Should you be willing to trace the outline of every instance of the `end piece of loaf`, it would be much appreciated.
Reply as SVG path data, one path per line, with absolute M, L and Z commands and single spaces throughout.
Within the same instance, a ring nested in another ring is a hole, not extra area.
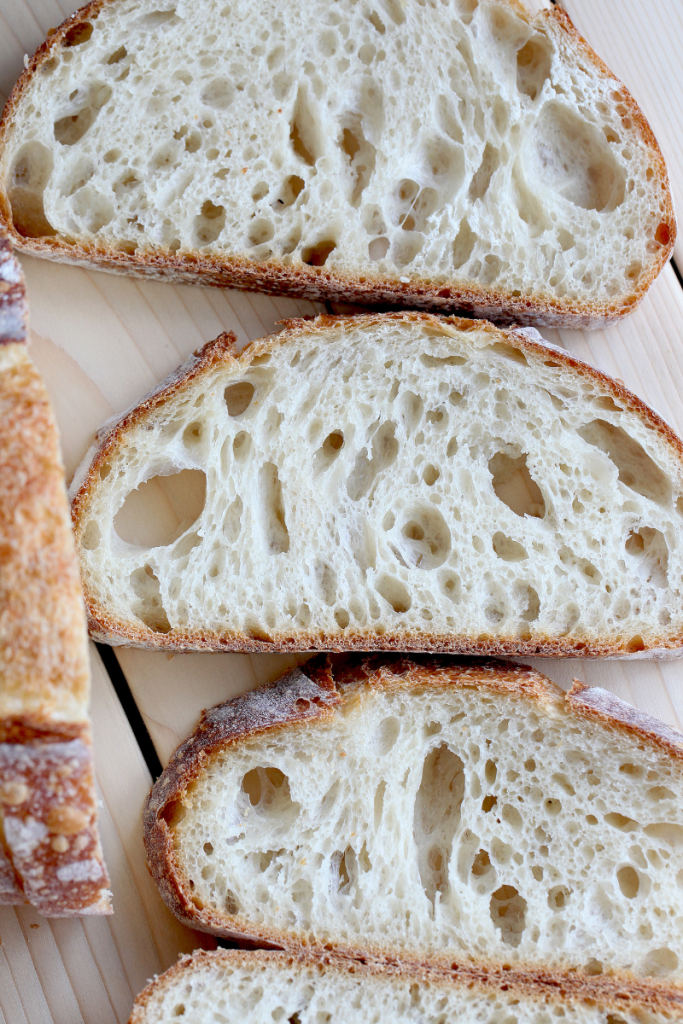
M 148 985 L 136 1000 L 129 1024 L 165 1024 L 179 1017 L 183 1024 L 260 1024 L 264 1020 L 287 1021 L 297 1024 L 401 1024 L 419 1020 L 423 1024 L 443 1024 L 444 1020 L 464 1024 L 545 1024 L 559 1018 L 566 1024 L 668 1024 L 677 1019 L 681 1003 L 627 998 L 606 984 L 599 993 L 581 991 L 581 985 L 568 983 L 562 992 L 539 992 L 532 983 L 515 983 L 514 979 L 489 978 L 466 970 L 448 975 L 430 970 L 427 965 L 403 969 L 385 965 L 352 963 L 328 954 L 324 957 L 267 952 L 200 951 L 182 960 Z
M 97 831 L 97 808 L 88 715 L 89 670 L 84 610 L 70 525 L 56 425 L 44 386 L 28 354 L 25 339 L 25 294 L 20 269 L 5 237 L 0 235 L 0 904 L 30 903 L 47 917 L 110 913 L 108 882 Z
M 634 309 L 672 252 L 676 228 L 666 169 L 652 130 L 634 100 L 574 29 L 566 13 L 557 6 L 533 17 L 519 0 L 454 0 L 436 5 L 382 0 L 319 0 L 313 25 L 308 2 L 290 0 L 285 11 L 269 0 L 96 0 L 68 19 L 37 51 L 10 97 L 0 127 L 0 211 L 18 246 L 37 255 L 143 275 L 341 300 L 467 310 L 496 319 L 592 328 L 616 320 Z
M 577 684 L 567 695 L 533 669 L 504 662 L 459 661 L 449 658 L 354 656 L 317 658 L 277 681 L 206 712 L 193 736 L 179 747 L 150 794 L 145 813 L 145 840 L 149 864 L 166 903 L 185 923 L 227 938 L 244 938 L 294 951 L 334 949 L 351 958 L 375 957 L 379 963 L 429 964 L 556 985 L 610 982 L 623 992 L 636 993 L 644 980 L 666 998 L 680 992 L 683 979 L 683 801 L 683 736 L 602 691 Z
M 435 650 L 465 653 L 625 656 L 680 654 L 683 643 L 683 469 L 681 442 L 660 418 L 616 382 L 529 332 L 500 330 L 485 322 L 412 313 L 292 322 L 280 335 L 254 343 L 238 356 L 228 335 L 208 345 L 116 423 L 105 425 L 72 484 L 74 523 L 92 635 L 107 642 L 182 650 Z

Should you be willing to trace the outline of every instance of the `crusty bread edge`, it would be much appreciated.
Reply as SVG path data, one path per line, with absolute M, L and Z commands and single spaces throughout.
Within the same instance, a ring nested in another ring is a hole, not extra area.
M 73 524 L 78 548 L 90 500 L 99 482 L 100 469 L 124 441 L 127 430 L 169 402 L 175 394 L 222 362 L 239 374 L 245 371 L 254 358 L 278 346 L 295 344 L 300 337 L 313 333 L 324 335 L 330 328 L 343 331 L 369 328 L 388 321 L 400 324 L 422 324 L 448 337 L 452 331 L 489 333 L 493 343 L 504 343 L 516 349 L 550 360 L 605 388 L 613 399 L 644 421 L 672 451 L 683 473 L 683 442 L 660 416 L 619 382 L 562 349 L 544 342 L 532 329 L 503 329 L 483 321 L 412 311 L 334 317 L 323 315 L 311 320 L 288 320 L 279 334 L 254 341 L 237 355 L 234 335 L 224 333 L 201 348 L 146 395 L 140 403 L 104 425 L 76 473 L 71 486 Z M 588 639 L 580 636 L 526 640 L 515 637 L 480 636 L 476 639 L 393 632 L 379 636 L 373 632 L 346 630 L 337 634 L 299 633 L 295 638 L 288 634 L 256 638 L 242 633 L 198 634 L 189 631 L 157 632 L 146 626 L 123 624 L 101 607 L 83 580 L 90 635 L 100 642 L 153 649 L 256 652 L 291 651 L 405 650 L 492 656 L 612 657 L 629 658 L 671 658 L 683 655 L 683 635 L 663 636 L 649 642 L 644 636 L 637 650 L 629 649 L 630 640 L 618 646 L 612 640 Z
M 131 253 L 107 244 L 68 242 L 55 237 L 27 238 L 15 229 L 5 182 L 0 180 L 0 224 L 4 224 L 18 250 L 81 266 L 143 277 L 261 291 L 316 300 L 391 304 L 407 307 L 448 311 L 459 310 L 507 323 L 518 321 L 543 326 L 593 329 L 617 322 L 635 309 L 672 254 L 676 239 L 677 227 L 667 169 L 658 142 L 646 118 L 633 97 L 575 29 L 567 13 L 559 7 L 541 11 L 534 19 L 519 0 L 506 0 L 517 13 L 524 13 L 531 24 L 556 36 L 559 47 L 570 57 L 573 48 L 596 75 L 613 81 L 643 144 L 650 150 L 657 168 L 652 187 L 659 186 L 666 206 L 661 218 L 668 231 L 668 241 L 661 245 L 633 291 L 609 302 L 563 300 L 551 297 L 526 297 L 469 283 L 438 284 L 425 279 L 401 280 L 401 275 L 385 277 L 367 272 L 356 274 L 302 264 L 293 266 L 274 261 L 261 263 L 246 257 L 203 255 L 196 251 L 179 255 L 161 246 Z M 73 14 L 39 46 L 9 96 L 0 121 L 0 153 L 10 135 L 22 96 L 41 66 L 62 45 L 70 29 L 83 20 L 95 20 L 104 6 L 117 0 L 94 0 Z
M 38 712 L 32 712 L 0 718 L 0 855 L 15 873 L 15 889 L 4 891 L 0 904 L 29 902 L 47 917 L 111 913 L 109 883 L 101 852 L 97 826 L 97 813 L 90 725 L 87 720 L 63 721 Z M 24 500 L 64 509 L 66 514 L 62 464 L 58 448 L 56 424 L 42 380 L 26 352 L 27 305 L 23 275 L 0 223 L 0 345 L 18 345 L 35 390 L 26 399 L 32 403 L 28 418 L 41 437 L 48 439 L 48 451 L 35 452 L 36 438 L 29 437 L 18 466 L 12 463 L 4 470 L 24 474 Z M 74 857 L 70 849 L 57 851 L 51 841 L 74 825 L 52 823 L 51 815 L 65 807 L 88 818 L 77 832 L 82 851 L 102 872 L 96 881 L 62 881 L 58 874 Z M 47 839 L 37 844 L 28 858 L 12 846 L 1 825 L 3 815 L 24 819 L 28 813 L 36 821 L 46 825 Z M 81 601 L 72 539 L 65 513 L 52 543 L 61 547 L 71 570 L 69 577 L 51 581 L 60 588 L 65 601 Z M 86 629 L 65 654 L 66 663 L 76 675 L 89 677 Z M 64 756 L 59 779 L 45 773 L 45 754 L 58 745 Z M 14 600 L 10 591 L 3 613 L 5 627 L 12 637 L 12 607 Z M 59 485 L 41 475 L 46 457 L 61 478 Z M 20 784 L 27 799 L 20 804 L 12 803 L 12 788 Z M 26 516 L 39 515 L 39 509 L 30 505 L 23 510 Z M 34 869 L 40 864 L 39 885 L 34 885 Z M 10 547 L 21 560 L 21 544 Z M 15 401 L 21 398 L 11 391 L 4 397 Z M 28 482 L 39 478 L 34 490 Z M 0 394 L 4 390 L 0 373 Z
M 204 712 L 194 733 L 178 747 L 150 793 L 142 817 L 148 867 L 168 907 L 186 926 L 232 940 L 246 941 L 282 950 L 295 957 L 327 957 L 331 949 L 342 960 L 374 962 L 383 970 L 423 971 L 520 985 L 529 993 L 550 989 L 583 998 L 603 998 L 642 1002 L 650 1006 L 672 1004 L 683 1008 L 683 989 L 665 982 L 645 980 L 625 971 L 590 977 L 570 962 L 550 970 L 523 963 L 477 962 L 463 952 L 419 957 L 392 948 L 370 947 L 359 948 L 316 944 L 310 937 L 285 930 L 263 927 L 244 918 L 203 908 L 195 898 L 179 864 L 173 838 L 172 821 L 175 807 L 187 798 L 188 791 L 222 750 L 295 725 L 312 727 L 332 718 L 343 701 L 340 692 L 349 687 L 362 692 L 363 687 L 425 690 L 430 688 L 467 687 L 535 702 L 544 714 L 592 717 L 608 730 L 621 731 L 683 763 L 683 735 L 604 691 L 590 689 L 577 681 L 567 694 L 534 668 L 510 662 L 431 657 L 352 655 L 339 659 L 321 655 L 273 682 Z
M 315 970 L 324 969 L 325 973 L 352 974 L 362 982 L 382 979 L 425 983 L 442 989 L 463 987 L 476 989 L 482 995 L 494 998 L 499 991 L 508 992 L 515 998 L 537 1001 L 541 1006 L 554 1005 L 565 1007 L 568 1001 L 595 1000 L 602 1009 L 621 1011 L 646 1008 L 652 1012 L 674 1013 L 683 1005 L 681 997 L 676 993 L 667 998 L 647 983 L 640 983 L 626 990 L 609 978 L 592 978 L 588 987 L 583 976 L 562 975 L 530 976 L 516 972 L 488 971 L 454 963 L 450 968 L 441 969 L 429 962 L 396 962 L 378 961 L 370 957 L 363 960 L 351 960 L 330 952 L 313 953 L 298 951 L 234 950 L 221 949 L 213 951 L 199 950 L 183 957 L 161 975 L 154 977 L 136 998 L 128 1024 L 149 1024 L 148 1012 L 167 987 L 182 981 L 184 976 L 193 974 L 196 970 L 226 967 L 236 970 L 272 966 L 286 969 Z

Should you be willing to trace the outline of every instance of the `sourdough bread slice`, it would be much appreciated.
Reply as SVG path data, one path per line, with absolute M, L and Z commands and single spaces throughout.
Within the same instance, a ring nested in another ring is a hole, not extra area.
M 208 345 L 117 423 L 105 426 L 73 482 L 73 516 L 92 635 L 103 641 L 173 649 L 286 650 L 410 649 L 498 654 L 609 655 L 680 653 L 683 637 L 683 466 L 680 442 L 661 419 L 621 386 L 563 351 L 544 345 L 536 333 L 500 330 L 487 323 L 406 313 L 292 322 L 281 335 L 254 343 L 238 356 L 228 335 Z
M 45 388 L 27 352 L 25 323 L 26 309 L 23 279 L 6 237 L 0 234 L 0 904 L 30 903 L 46 916 L 110 913 L 108 883 L 97 832 L 97 809 L 88 714 L 89 671 L 84 609 L 69 519 L 57 429 Z
M 632 98 L 575 30 L 558 6 L 532 17 L 520 0 L 454 0 L 436 5 L 398 0 L 319 0 L 313 18 L 306 0 L 289 0 L 285 11 L 271 0 L 96 0 L 67 20 L 36 52 L 10 98 L 0 125 L 0 210 L 18 246 L 38 255 L 137 274 L 343 300 L 474 311 L 491 318 L 593 328 L 632 311 L 672 252 L 676 229 L 666 169 L 652 130 Z
M 276 682 L 206 712 L 193 736 L 179 747 L 150 794 L 144 818 L 148 862 L 166 903 L 185 923 L 227 938 L 245 938 L 289 949 L 336 950 L 349 957 L 441 965 L 467 962 L 472 970 L 507 971 L 546 981 L 568 974 L 585 982 L 604 973 L 626 991 L 646 977 L 664 993 L 679 989 L 683 975 L 683 803 L 683 737 L 604 692 L 578 684 L 566 695 L 534 670 L 509 663 L 352 655 L 315 659 Z
M 442 976 L 425 966 L 402 969 L 374 963 L 353 963 L 328 955 L 323 958 L 261 951 L 249 952 L 221 951 L 193 953 L 152 981 L 136 1000 L 129 1024 L 165 1024 L 179 1017 L 184 1024 L 260 1024 L 264 1021 L 288 1021 L 297 1024 L 369 1024 L 419 1021 L 424 1024 L 546 1024 L 559 1018 L 566 1024 L 660 1024 L 676 1021 L 681 1010 L 680 1003 L 646 999 L 651 994 L 644 986 L 638 998 L 626 999 L 607 984 L 597 992 L 588 985 L 588 993 L 568 978 L 563 991 L 540 991 L 526 980 L 490 978 L 465 971 Z

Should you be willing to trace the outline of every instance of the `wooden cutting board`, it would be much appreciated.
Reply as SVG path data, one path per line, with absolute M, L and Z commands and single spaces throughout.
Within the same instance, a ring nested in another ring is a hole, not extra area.
M 0 908 L 0 1024 L 126 1024 L 134 995 L 151 975 L 166 968 L 183 952 L 210 941 L 181 927 L 166 911 L 146 871 L 139 815 L 154 771 L 193 728 L 202 709 L 278 676 L 297 660 L 292 656 L 209 654 L 176 655 L 123 649 L 105 653 L 109 674 L 93 645 L 93 713 L 104 847 L 113 882 L 114 918 L 47 922 L 30 909 Z M 201 344 L 224 330 L 234 330 L 241 344 L 270 332 L 280 318 L 314 313 L 321 308 L 310 303 L 255 294 L 137 281 L 22 257 L 30 298 L 32 351 L 53 399 L 61 430 L 67 473 L 73 472 L 102 421 L 132 403 Z M 683 194 L 683 100 L 679 86 L 683 20 L 683 5 L 677 0 L 566 0 L 564 5 L 584 35 L 630 88 L 653 124 L 669 164 L 674 192 Z M 619 378 L 663 414 L 680 434 L 683 427 L 683 288 L 673 265 L 666 268 L 639 309 L 628 320 L 603 332 L 544 331 L 546 337 Z M 683 662 L 606 662 L 537 660 L 537 666 L 563 687 L 575 677 L 606 688 L 678 728 L 683 721 Z M 23 60 L 78 4 L 70 0 L 0 0 L 0 101 L 8 93 L 23 67 Z M 683 268 L 683 241 L 675 250 Z

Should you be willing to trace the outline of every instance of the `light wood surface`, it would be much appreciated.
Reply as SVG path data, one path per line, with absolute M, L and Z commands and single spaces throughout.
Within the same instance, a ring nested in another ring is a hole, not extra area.
M 149 979 L 175 962 L 178 954 L 212 942 L 182 927 L 166 909 L 147 870 L 140 826 L 141 811 L 152 781 L 137 744 L 94 645 L 90 645 L 93 683 L 91 710 L 94 729 L 96 772 L 101 799 L 100 824 L 105 857 L 111 879 L 115 912 L 113 916 L 47 921 L 30 907 L 0 907 L 0 1024 L 126 1024 L 133 998 Z
M 203 940 L 181 928 L 166 912 L 145 869 L 139 814 L 150 783 L 149 772 L 97 653 L 93 648 L 93 708 L 105 851 L 113 882 L 115 917 L 105 920 L 47 922 L 25 908 L 0 910 L 0 1024 L 104 1024 L 126 1022 L 133 996 L 153 973 L 167 967 L 178 953 Z M 31 310 L 33 355 L 46 380 L 61 427 L 67 473 L 73 472 L 102 421 L 126 408 L 199 345 L 225 330 L 234 330 L 241 343 L 270 332 L 280 318 L 315 313 L 313 304 L 244 293 L 137 281 L 24 258 Z M 678 89 L 683 4 L 676 0 L 568 0 L 564 3 L 580 30 L 635 94 L 657 132 L 669 164 L 675 192 L 683 195 L 683 94 Z M 117 658 L 163 764 L 194 726 L 202 709 L 276 677 L 296 662 L 294 657 L 266 655 L 181 655 L 117 649 Z M 600 332 L 547 331 L 545 336 L 621 379 L 683 432 L 683 289 L 669 266 L 636 312 L 619 326 Z M 674 726 L 683 724 L 683 662 L 544 662 L 536 666 L 564 687 L 575 677 L 606 688 Z M 78 4 L 69 0 L 0 0 L 0 93 L 8 93 L 28 53 Z

